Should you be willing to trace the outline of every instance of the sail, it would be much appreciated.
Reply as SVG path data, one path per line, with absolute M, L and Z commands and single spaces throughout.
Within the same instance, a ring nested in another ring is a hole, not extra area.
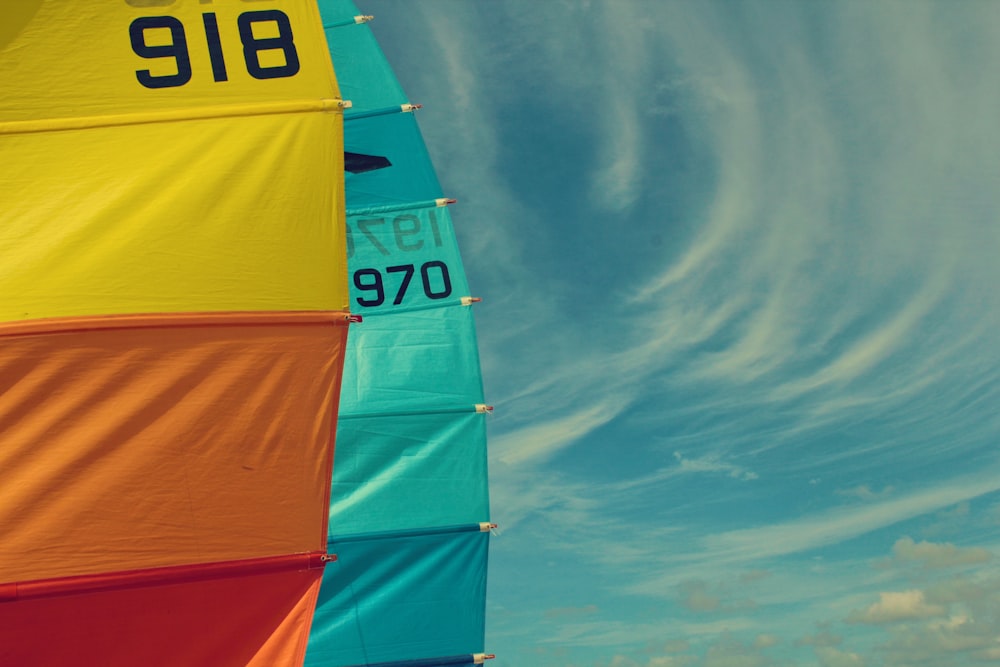
M 0 8 L 0 448 L 0 663 L 4 665 L 301 665 L 326 555 L 329 479 L 348 319 L 342 182 L 342 111 L 317 8 L 312 0 L 225 1 L 125 0 L 97 3 L 20 0 Z
M 367 25 L 351 1 L 320 0 L 320 8 L 339 85 L 352 106 L 345 114 L 347 249 L 351 310 L 365 319 L 349 333 L 341 398 L 329 520 L 329 551 L 338 558 L 326 568 L 305 663 L 315 667 L 393 663 L 437 665 L 482 661 L 489 524 L 484 404 L 470 293 L 456 242 L 450 214 L 407 99 Z

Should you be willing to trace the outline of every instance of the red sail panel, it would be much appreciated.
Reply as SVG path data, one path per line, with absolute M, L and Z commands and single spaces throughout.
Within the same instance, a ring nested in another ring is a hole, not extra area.
M 134 667 L 138 665 L 160 665 L 230 667 L 270 667 L 302 663 L 322 570 L 309 567 L 318 563 L 314 554 L 257 561 L 174 568 L 121 574 L 116 581 L 104 575 L 0 586 L 0 664 L 39 667 L 63 667 L 67 665 L 100 665 L 104 667 Z M 62 555 L 72 561 L 70 552 Z

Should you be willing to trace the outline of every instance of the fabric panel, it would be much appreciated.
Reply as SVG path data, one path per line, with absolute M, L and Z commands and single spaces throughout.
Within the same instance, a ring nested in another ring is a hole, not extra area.
M 348 262 L 350 270 L 350 306 L 352 311 L 364 315 L 460 304 L 463 296 L 470 295 L 448 208 L 436 207 L 416 207 L 386 212 L 348 216 L 346 225 Z
M 336 536 L 365 532 L 375 526 L 384 531 L 474 523 L 489 520 L 486 468 L 484 415 L 469 411 L 462 413 L 403 415 L 392 418 L 374 417 L 342 420 L 338 425 L 339 446 L 331 495 L 330 534 Z
M 343 415 L 385 413 L 419 410 L 433 412 L 442 408 L 469 407 L 483 402 L 482 386 L 478 370 L 478 354 L 471 308 L 457 306 L 367 318 L 358 326 L 351 328 L 349 339 L 350 352 L 345 359 L 344 378 L 340 408 Z
M 55 333 L 17 333 L 19 324 L 0 326 L 0 465 L 5 481 L 0 487 L 0 582 L 181 564 L 212 562 L 324 549 L 330 461 L 346 326 L 344 314 L 276 314 L 153 317 L 111 321 L 119 327 L 73 331 L 71 322 Z
M 408 101 L 394 74 L 382 54 L 377 41 L 370 30 L 348 26 L 337 28 L 329 28 L 325 30 L 328 47 L 342 95 L 354 103 L 354 108 L 360 110 L 377 109 L 401 104 Z M 361 14 L 351 0 L 316 0 L 325 26 L 334 24 Z
M 342 219 L 333 213 L 342 203 L 342 193 L 329 185 L 338 181 L 342 160 L 337 113 L 314 113 L 196 120 L 0 136 L 0 321 L 95 314 L 237 310 L 346 310 L 347 301 Z
M 267 99 L 339 98 L 315 3 L 310 0 L 271 0 L 264 5 L 230 0 L 216 0 L 207 6 L 204 2 L 162 0 L 158 2 L 132 0 L 107 3 L 19 0 L 4 4 L 0 35 L 0 70 L 3 74 L 4 94 L 0 101 L 0 121 L 120 114 L 194 106 L 249 104 Z M 141 83 L 142 71 L 153 80 Z M 225 78 L 219 81 L 220 63 L 225 71 Z M 182 72 L 190 72 L 185 82 Z
M 357 208 L 404 203 L 443 197 L 435 171 L 427 168 L 430 158 L 417 124 L 416 113 L 398 113 L 367 118 L 352 118 L 349 110 L 345 115 L 346 150 L 386 157 L 394 167 L 358 174 L 347 174 L 345 178 L 347 189 L 347 208 L 349 212 Z M 366 107 L 354 106 L 359 109 Z
M 326 568 L 306 661 L 308 666 L 355 665 L 427 657 L 475 653 L 480 651 L 484 629 L 484 611 L 481 602 L 485 595 L 488 534 L 475 532 L 374 539 L 333 544 L 339 559 Z
M 80 593 L 0 602 L 0 664 L 45 667 L 85 664 L 106 667 L 133 667 L 137 665 L 182 665 L 192 667 L 294 667 L 301 664 L 323 570 L 305 569 Z

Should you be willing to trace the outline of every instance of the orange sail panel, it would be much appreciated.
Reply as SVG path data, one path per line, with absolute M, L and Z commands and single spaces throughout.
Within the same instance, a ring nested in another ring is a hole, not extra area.
M 114 0 L 106 3 L 24 0 L 0 7 L 0 448 L 0 665 L 141 664 L 283 667 L 301 664 L 325 558 L 329 487 L 348 319 L 343 181 L 342 105 L 314 0 Z
M 7 481 L 0 488 L 0 516 L 9 518 L 0 525 L 0 570 L 7 581 L 230 560 L 325 549 L 324 517 L 328 493 L 328 462 L 347 326 L 344 317 L 286 313 L 108 318 L 101 328 L 74 330 L 74 320 L 47 322 L 50 332 L 17 333 L 25 325 L 0 325 L 0 467 Z

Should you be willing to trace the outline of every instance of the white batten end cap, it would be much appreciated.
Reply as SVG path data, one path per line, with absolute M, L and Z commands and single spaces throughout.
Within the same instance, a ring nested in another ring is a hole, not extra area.
M 374 19 L 374 15 L 359 15 L 354 17 L 355 24 L 361 24 L 369 22 Z
M 422 105 L 420 104 L 405 103 L 405 104 L 400 105 L 401 112 L 408 113 L 422 108 Z
M 480 528 L 480 532 L 489 532 L 497 528 L 497 524 L 489 522 L 482 522 L 479 524 Z
M 447 206 L 451 204 L 457 203 L 457 199 L 447 198 L 439 198 L 435 200 L 437 207 L 443 207 Z
M 494 409 L 494 406 L 485 404 L 475 404 L 475 411 L 480 414 L 485 413 L 492 413 Z
M 490 654 L 480 653 L 473 655 L 474 663 L 477 664 L 482 664 L 486 660 L 494 659 L 496 654 Z
M 463 296 L 461 299 L 461 304 L 464 306 L 469 306 L 474 303 L 478 303 L 482 301 L 481 297 Z
M 352 101 L 348 100 L 340 100 L 338 104 L 339 108 L 346 109 L 354 107 Z

